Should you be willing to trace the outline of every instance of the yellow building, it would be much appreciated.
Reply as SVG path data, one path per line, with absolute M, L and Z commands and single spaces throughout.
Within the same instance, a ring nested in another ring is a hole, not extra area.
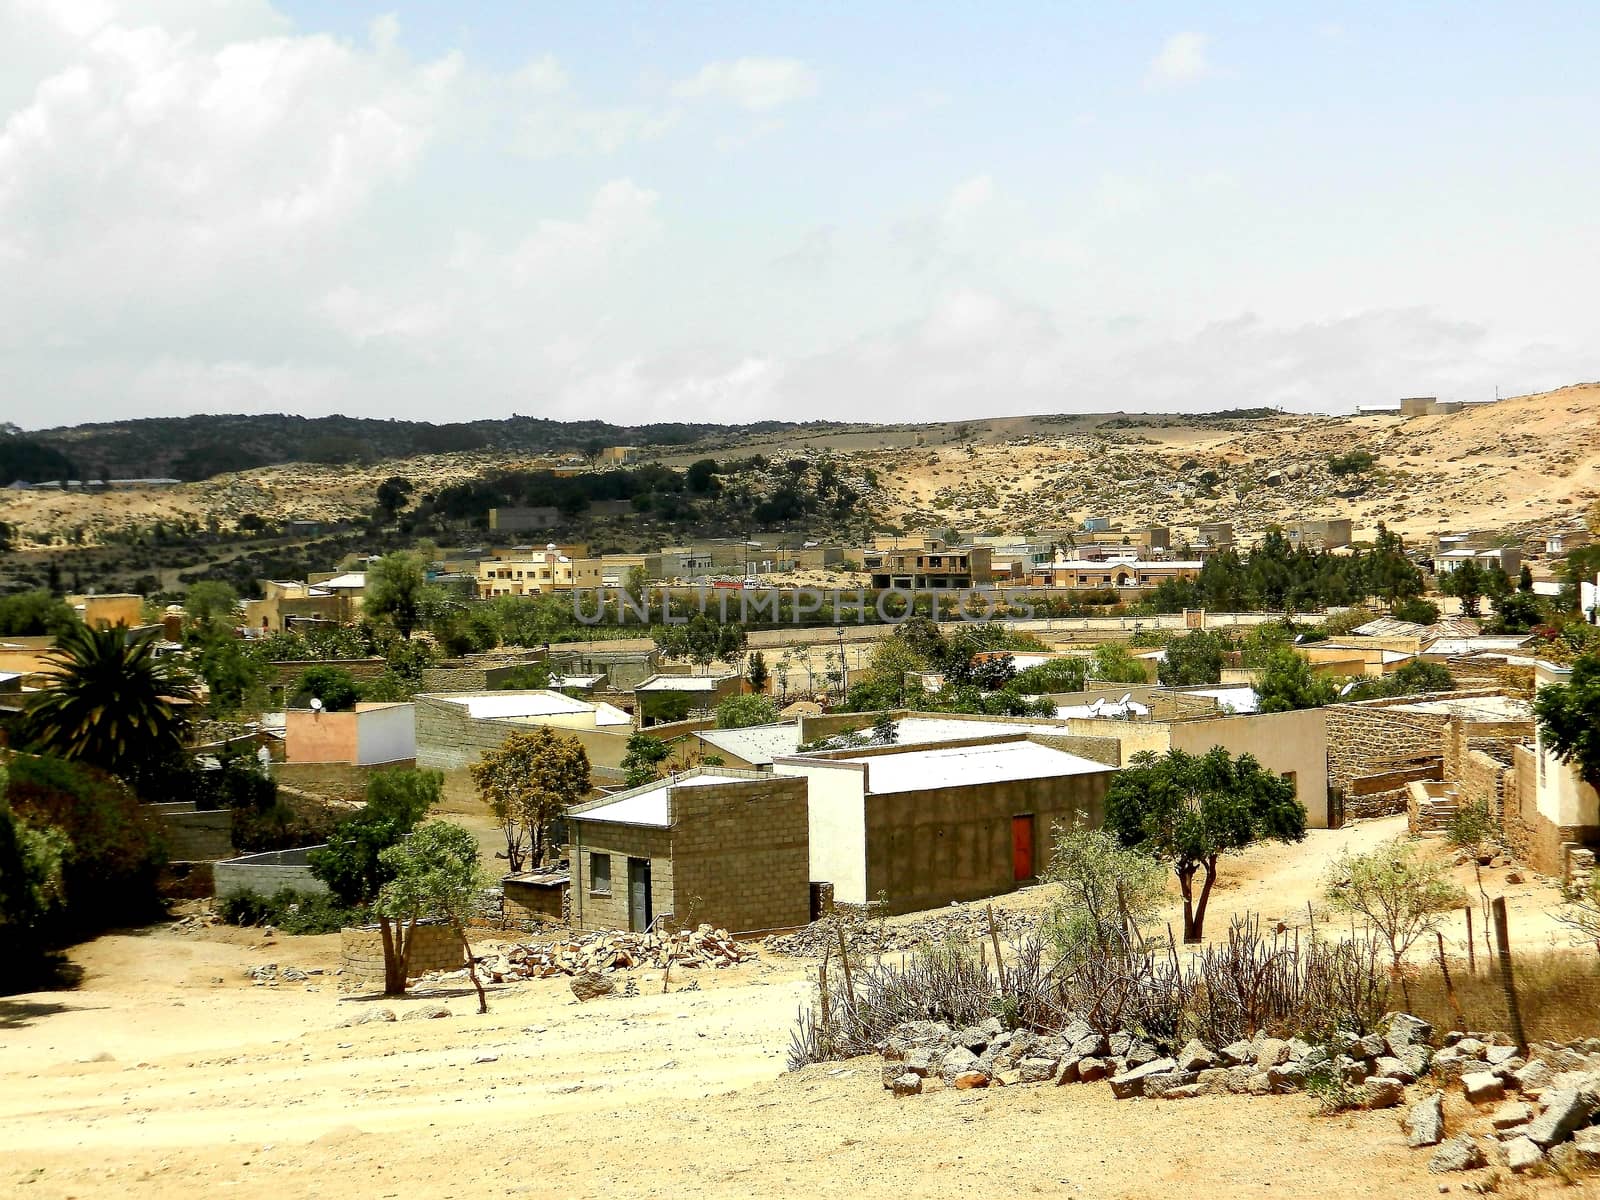
M 543 550 L 516 557 L 507 557 L 483 560 L 477 564 L 477 594 L 484 599 L 505 595 L 535 595 L 543 592 L 602 586 L 601 563 L 596 559 L 574 558 L 561 552 L 560 548 L 552 543 Z
M 84 623 L 93 627 L 107 628 L 121 624 L 131 629 L 143 624 L 143 597 L 135 594 L 72 595 L 66 598 L 66 603 L 71 606 Z

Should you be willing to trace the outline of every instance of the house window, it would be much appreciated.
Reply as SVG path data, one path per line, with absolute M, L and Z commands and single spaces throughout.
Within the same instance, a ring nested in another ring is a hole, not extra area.
M 608 896 L 612 895 L 611 878 L 611 858 L 610 854 L 590 853 L 590 891 L 592 895 Z
M 1294 790 L 1295 797 L 1298 798 L 1297 773 L 1291 771 L 1289 772 L 1282 772 L 1280 777 L 1291 785 Z

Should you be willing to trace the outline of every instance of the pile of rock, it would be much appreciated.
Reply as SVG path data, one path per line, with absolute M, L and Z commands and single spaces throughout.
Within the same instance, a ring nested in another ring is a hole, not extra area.
M 934 1081 L 939 1085 L 966 1089 L 996 1085 L 1107 1081 L 1114 1097 L 1176 1100 L 1206 1094 L 1267 1094 L 1300 1091 L 1318 1068 L 1351 1091 L 1350 1102 L 1368 1108 L 1394 1107 L 1402 1101 L 1405 1086 L 1428 1071 L 1430 1025 L 1403 1013 L 1392 1018 L 1384 1035 L 1341 1034 L 1328 1046 L 1262 1035 L 1215 1048 L 1193 1038 L 1175 1053 L 1126 1031 L 1103 1036 L 1079 1018 L 1055 1034 L 1004 1030 L 997 1020 L 959 1030 L 935 1021 L 900 1024 L 881 1045 L 884 1086 L 900 1096 L 922 1093 Z
M 682 968 L 688 969 L 721 968 L 756 959 L 758 952 L 736 940 L 728 931 L 703 924 L 691 931 L 639 933 L 623 932 L 602 932 L 544 944 L 517 944 L 497 946 L 494 952 L 479 958 L 479 967 L 492 982 L 645 969 Z
M 305 983 L 312 975 L 320 975 L 324 973 L 322 968 L 303 969 L 291 966 L 281 968 L 275 963 L 268 963 L 246 968 L 245 974 L 257 987 L 275 987 L 282 983 Z
M 1572 1170 L 1600 1169 L 1600 1038 L 1563 1044 L 1535 1043 L 1524 1058 L 1502 1033 L 1451 1033 L 1434 1060 L 1434 1077 L 1448 1084 L 1457 1083 L 1475 1114 L 1453 1139 L 1445 1140 L 1444 1093 L 1437 1091 L 1414 1106 L 1405 1118 L 1412 1148 L 1438 1147 L 1428 1165 L 1436 1172 L 1476 1169 L 1495 1162 L 1521 1174 L 1552 1160 Z
M 990 936 L 988 906 L 953 906 L 912 923 L 895 924 L 863 918 L 845 925 L 846 944 L 851 953 L 871 956 L 905 953 L 927 944 L 938 945 L 950 940 L 986 941 Z M 790 934 L 769 936 L 762 944 L 768 951 L 793 957 L 821 958 L 825 951 L 836 955 L 839 949 L 835 920 L 815 922 Z M 994 912 L 995 927 L 1002 938 L 1010 941 L 1028 936 L 1037 930 L 1037 917 L 1028 913 Z

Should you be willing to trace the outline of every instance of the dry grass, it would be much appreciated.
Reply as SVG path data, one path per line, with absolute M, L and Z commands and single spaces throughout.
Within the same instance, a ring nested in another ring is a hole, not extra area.
M 1527 1037 L 1533 1041 L 1569 1041 L 1576 1038 L 1600 1036 L 1600 955 L 1587 950 L 1519 951 L 1513 958 L 1515 984 Z M 1450 962 L 1451 978 L 1467 1029 L 1479 1031 L 1509 1031 L 1510 1020 L 1500 983 L 1498 964 L 1488 964 L 1480 955 L 1476 974 L 1469 974 L 1466 962 Z M 1436 963 L 1417 968 L 1408 978 L 1412 1012 L 1442 1031 L 1460 1028 Z

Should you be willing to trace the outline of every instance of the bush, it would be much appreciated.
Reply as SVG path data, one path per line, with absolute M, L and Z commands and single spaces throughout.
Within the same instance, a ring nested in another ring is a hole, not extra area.
M 720 729 L 737 729 L 774 723 L 779 719 L 776 704 L 766 695 L 748 694 L 730 697 L 718 704 L 715 711 L 716 727 Z
M 219 913 L 225 922 L 232 925 L 249 927 L 271 925 L 282 933 L 297 935 L 334 933 L 347 926 L 364 923 L 368 919 L 362 909 L 344 905 L 331 895 L 284 888 L 269 896 L 249 889 L 224 898 L 219 905 Z
M 360 686 L 350 672 L 342 668 L 327 666 L 313 666 L 304 671 L 291 689 L 291 707 L 307 707 L 312 698 L 318 698 L 327 712 L 351 711 L 362 698 Z
M 15 815 L 35 831 L 50 827 L 60 831 L 68 843 L 61 867 L 63 906 L 60 917 L 68 932 L 85 933 L 118 924 L 134 923 L 160 913 L 157 881 L 167 858 L 159 826 L 124 784 L 91 768 L 47 756 L 15 755 L 9 760 L 7 795 Z
M 1461 803 L 1449 821 L 1446 832 L 1448 840 L 1457 847 L 1477 847 L 1491 839 L 1495 831 L 1492 816 L 1487 802 L 1479 800 Z

